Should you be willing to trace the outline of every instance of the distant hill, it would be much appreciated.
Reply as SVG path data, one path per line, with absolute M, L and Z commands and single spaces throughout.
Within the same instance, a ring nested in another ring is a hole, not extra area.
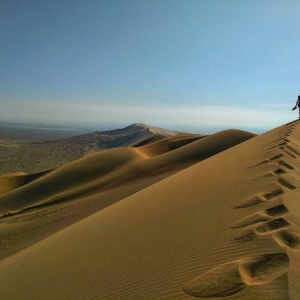
M 153 134 L 157 134 L 163 136 L 164 138 L 170 136 L 177 134 L 179 132 L 172 131 L 165 129 L 153 127 L 146 125 L 142 123 L 135 123 L 126 127 L 119 129 L 100 131 L 79 135 L 74 136 L 58 140 L 33 143 L 30 145 L 35 145 L 50 144 L 54 145 L 59 144 L 70 147 L 74 148 L 74 149 L 79 147 L 83 152 L 85 154 L 100 150 L 121 147 L 127 146 L 138 141 L 139 140 L 146 137 L 152 136 Z
M 91 153 L 107 149 L 128 146 L 144 139 L 156 137 L 165 138 L 179 133 L 165 129 L 149 126 L 142 123 L 135 123 L 120 129 L 100 131 L 84 134 L 56 140 L 33 142 L 26 144 L 17 144 L 12 143 L 0 144 L 0 175 L 22 171 L 28 174 L 37 173 L 56 168 L 64 164 L 77 159 Z

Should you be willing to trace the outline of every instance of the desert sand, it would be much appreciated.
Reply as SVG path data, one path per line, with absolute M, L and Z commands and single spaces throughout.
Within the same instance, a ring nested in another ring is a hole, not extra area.
M 300 299 L 299 271 L 300 267 L 300 212 L 299 191 L 300 121 L 294 121 L 257 136 L 240 130 L 228 130 L 204 137 L 182 134 L 150 141 L 145 138 L 131 147 L 111 149 L 92 154 L 67 164 L 24 184 L 6 179 L 6 189 L 0 197 L 0 212 L 2 216 L 0 227 L 2 259 L 0 263 L 0 287 L 1 299 L 192 299 L 196 297 L 214 299 Z M 25 175 L 16 173 L 12 178 Z
M 178 133 L 177 132 L 155 127 L 149 126 L 142 123 L 135 123 L 120 129 L 98 131 L 72 136 L 60 138 L 50 135 L 48 131 L 39 131 L 39 134 L 34 134 L 30 131 L 27 133 L 26 129 L 20 130 L 15 129 L 13 132 L 6 132 L 0 125 L 0 175 L 5 175 L 11 173 L 16 173 L 21 171 L 28 174 L 39 173 L 48 170 L 52 170 L 70 162 L 92 153 L 107 149 L 134 145 L 143 141 L 147 143 L 168 137 Z

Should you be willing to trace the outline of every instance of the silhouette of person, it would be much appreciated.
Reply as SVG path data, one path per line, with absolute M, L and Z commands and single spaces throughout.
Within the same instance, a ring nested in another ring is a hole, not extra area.
M 300 117 L 300 95 L 299 95 L 295 105 L 292 110 L 293 110 L 297 109 L 298 106 L 299 109 L 299 119 Z

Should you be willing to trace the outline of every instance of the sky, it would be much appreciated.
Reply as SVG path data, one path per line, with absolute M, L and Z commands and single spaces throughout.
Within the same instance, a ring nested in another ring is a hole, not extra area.
M 31 0 L 0 0 L 0 121 L 23 121 L 68 124 L 92 124 L 96 126 L 122 127 L 137 122 L 165 128 L 201 132 L 235 128 L 257 132 L 265 131 L 298 118 L 298 111 L 291 111 L 300 92 L 300 0 L 107 0 L 53 0 L 49 1 Z

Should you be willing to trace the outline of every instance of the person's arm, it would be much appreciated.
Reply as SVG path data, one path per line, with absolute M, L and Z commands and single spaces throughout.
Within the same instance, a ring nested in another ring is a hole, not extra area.
M 298 109 L 297 108 L 299 103 L 299 99 L 297 99 L 296 103 L 292 110 Z

